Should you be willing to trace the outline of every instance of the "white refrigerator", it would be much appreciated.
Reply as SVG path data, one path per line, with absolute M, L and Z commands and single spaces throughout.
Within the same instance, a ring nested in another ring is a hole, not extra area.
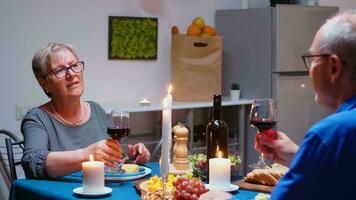
M 311 44 L 314 34 L 326 19 L 338 11 L 338 7 L 327 7 L 292 5 L 278 5 L 274 8 L 226 10 L 217 10 L 215 17 L 215 25 L 218 33 L 223 36 L 222 85 L 222 94 L 229 97 L 229 88 L 231 83 L 236 82 L 240 84 L 241 98 L 260 98 L 271 97 L 277 100 L 277 122 L 276 129 L 283 131 L 298 143 L 302 140 L 308 128 L 312 124 L 329 114 L 328 110 L 314 102 L 314 90 L 306 69 L 300 56 L 307 51 Z M 246 170 L 248 164 L 257 160 L 258 155 L 254 148 L 255 130 L 250 127 L 245 142 L 245 149 L 240 150 L 244 156 L 244 166 Z
M 327 7 L 279 5 L 273 13 L 273 24 L 275 32 L 273 35 L 273 51 L 275 55 L 272 60 L 272 97 L 276 99 L 277 105 L 277 130 L 284 131 L 295 142 L 300 143 L 302 140 L 307 130 L 310 126 L 330 113 L 326 108 L 314 102 L 315 92 L 307 70 L 304 65 L 301 56 L 307 51 L 311 44 L 315 33 L 324 21 L 339 10 L 335 7 Z

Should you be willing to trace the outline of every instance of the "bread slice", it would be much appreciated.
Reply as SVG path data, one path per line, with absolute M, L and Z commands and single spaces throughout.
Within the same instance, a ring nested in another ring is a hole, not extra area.
M 246 175 L 245 180 L 246 182 L 257 183 L 265 185 L 273 186 L 276 185 L 282 176 L 285 175 L 288 170 L 288 168 L 282 165 L 275 163 L 270 166 L 272 167 L 267 167 L 264 169 L 255 169 Z

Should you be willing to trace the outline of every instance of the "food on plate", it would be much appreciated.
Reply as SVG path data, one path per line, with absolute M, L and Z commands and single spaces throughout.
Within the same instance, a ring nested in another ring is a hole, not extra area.
M 175 176 L 171 174 L 168 177 L 166 189 L 167 195 L 173 199 L 178 200 L 197 200 L 201 194 L 205 193 L 205 192 L 209 191 L 202 182 L 199 178 L 192 177 L 192 173 L 188 173 L 184 175 L 179 175 Z M 162 199 L 163 184 L 161 178 L 157 176 L 154 176 L 147 180 L 140 183 L 139 187 L 142 193 L 142 199 Z
M 137 173 L 138 173 L 140 168 L 139 165 L 135 164 L 124 164 L 120 167 L 125 171 L 126 174 Z
M 177 177 L 173 182 L 173 186 L 175 187 L 174 196 L 176 200 L 198 200 L 199 196 L 209 191 L 201 181 L 201 180 L 197 178 L 193 178 L 189 179 L 185 177 Z
M 161 190 L 156 190 L 158 191 L 143 193 L 143 194 L 141 198 L 143 200 L 174 200 L 174 197 L 172 193 L 167 193 L 164 199 L 163 191 Z
M 142 182 L 141 187 L 144 190 L 150 192 L 154 192 L 158 190 L 162 190 L 163 189 L 163 185 L 162 180 L 161 178 L 157 176 L 154 176 L 149 179 L 149 180 Z M 167 189 L 168 191 L 172 191 L 173 189 L 173 184 L 172 184 L 175 178 L 175 176 L 170 174 L 168 177 L 167 185 Z
M 191 164 L 195 174 L 199 175 L 197 176 L 205 177 L 206 175 L 206 155 L 204 154 L 194 154 L 189 156 L 189 160 Z M 239 155 L 229 154 L 228 158 L 230 159 L 231 163 L 231 173 L 234 174 L 232 173 L 236 172 L 240 165 L 241 161 Z
M 270 199 L 270 195 L 268 194 L 262 193 L 258 193 L 255 197 L 254 199 L 257 200 L 266 200 Z
M 288 167 L 286 167 L 280 164 L 275 163 L 271 165 L 272 166 L 264 169 L 255 169 L 249 173 L 247 175 L 245 178 L 245 182 L 257 183 L 265 185 L 273 186 L 277 184 L 281 177 L 285 175 L 288 170 Z

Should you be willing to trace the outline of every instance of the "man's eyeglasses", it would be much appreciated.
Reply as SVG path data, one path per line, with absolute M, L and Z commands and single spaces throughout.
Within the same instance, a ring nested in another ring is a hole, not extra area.
M 314 61 L 316 57 L 328 57 L 332 54 L 323 54 L 311 55 L 307 53 L 301 56 L 303 60 L 305 67 L 309 70 L 311 67 L 312 62 Z
M 79 61 L 73 64 L 68 67 L 59 67 L 52 70 L 52 71 L 45 75 L 45 77 L 46 77 L 52 73 L 58 78 L 60 79 L 65 77 L 70 69 L 75 73 L 80 73 L 84 71 L 84 61 Z

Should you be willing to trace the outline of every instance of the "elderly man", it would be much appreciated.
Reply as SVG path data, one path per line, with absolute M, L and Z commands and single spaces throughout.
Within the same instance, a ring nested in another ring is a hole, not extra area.
M 278 138 L 274 140 L 262 134 L 259 135 L 259 143 L 256 147 L 259 152 L 267 149 L 259 147 L 264 146 L 272 147 L 273 151 L 263 152 L 280 164 L 289 165 L 289 171 L 275 187 L 271 195 L 271 200 L 310 199 L 354 199 L 355 194 L 356 168 L 356 13 L 348 12 L 338 15 L 326 21 L 318 31 L 315 36 L 309 52 L 302 56 L 311 78 L 316 92 L 316 101 L 332 109 L 335 113 L 318 122 L 309 129 L 300 147 L 293 142 L 283 132 L 277 132 Z M 225 199 L 230 197 L 222 197 L 215 192 L 211 191 L 202 196 L 202 199 Z
M 326 21 L 318 31 L 315 36 L 309 52 L 302 56 L 306 67 L 307 67 L 316 92 L 316 101 L 321 104 L 326 106 L 336 112 L 310 127 L 300 147 L 295 144 L 282 132 L 278 132 L 278 137 L 276 141 L 262 135 L 259 142 L 274 149 L 273 156 L 275 161 L 289 166 L 290 170 L 280 181 L 272 192 L 271 199 L 351 199 L 354 194 L 356 175 L 356 14 L 351 12 L 347 12 L 338 15 Z M 260 151 L 264 149 L 256 149 Z

